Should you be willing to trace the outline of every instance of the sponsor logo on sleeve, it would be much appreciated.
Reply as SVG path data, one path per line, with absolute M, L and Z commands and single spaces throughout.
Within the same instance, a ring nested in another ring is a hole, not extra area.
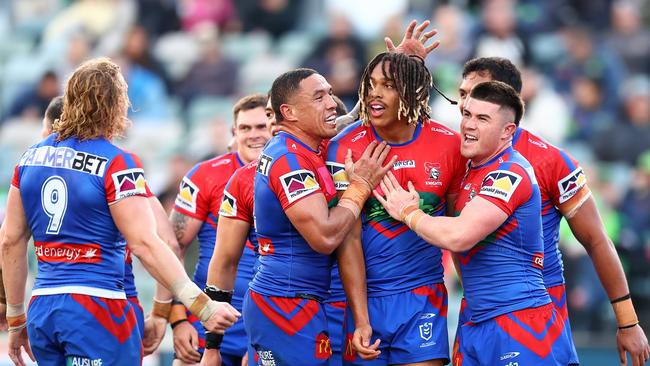
M 128 197 L 138 195 L 146 195 L 146 182 L 143 169 L 139 168 L 133 168 L 120 171 L 112 174 L 112 177 L 116 191 L 115 196 L 115 200 L 119 200 Z
M 256 172 L 261 174 L 265 176 L 269 176 L 268 175 L 273 158 L 267 155 L 263 154 L 262 154 L 259 159 L 257 165 Z
M 188 177 L 184 177 L 179 185 L 179 192 L 177 195 L 175 202 L 176 205 L 192 213 L 196 213 L 197 203 L 197 197 L 200 190 Z
M 332 179 L 335 187 L 337 191 L 341 191 L 346 190 L 349 185 L 349 183 L 344 164 L 333 162 L 326 162 L 326 165 Z
M 415 160 L 397 160 L 393 165 L 393 170 L 396 170 L 408 168 L 415 168 Z
M 228 191 L 224 191 L 224 195 L 220 207 L 219 211 L 219 215 L 227 217 L 233 217 L 237 215 L 237 203 L 236 198 L 233 197 Z
M 579 167 L 573 171 L 561 180 L 558 182 L 558 186 L 560 194 L 559 201 L 560 203 L 564 203 L 575 195 L 581 188 L 585 186 L 587 182 L 586 177 L 581 167 Z
M 315 177 L 314 173 L 308 170 L 301 169 L 282 175 L 280 178 L 284 191 L 289 203 L 293 202 L 312 193 L 312 192 L 317 191 L 320 187 Z
M 506 202 L 508 202 L 511 197 L 522 180 L 521 176 L 515 173 L 505 170 L 497 170 L 488 174 L 484 179 L 481 186 L 480 194 L 493 197 L 498 198 Z

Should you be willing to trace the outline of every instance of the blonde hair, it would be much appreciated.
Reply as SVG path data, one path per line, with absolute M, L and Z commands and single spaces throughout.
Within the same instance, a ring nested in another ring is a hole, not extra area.
M 60 135 L 56 139 L 60 141 L 74 136 L 80 140 L 86 140 L 101 137 L 111 139 L 122 135 L 130 123 L 127 117 L 129 102 L 126 83 L 120 72 L 119 66 L 107 58 L 97 58 L 85 62 L 77 68 L 66 84 L 63 97 L 64 101 L 61 117 L 53 124 L 53 131 Z

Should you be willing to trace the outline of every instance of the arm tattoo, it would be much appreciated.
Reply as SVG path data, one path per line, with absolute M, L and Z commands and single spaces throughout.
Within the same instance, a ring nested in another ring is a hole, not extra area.
M 183 248 L 187 246 L 185 242 L 184 244 L 181 240 L 184 236 L 187 226 L 188 216 L 182 214 L 175 211 L 172 211 L 170 218 L 176 238 L 178 242 L 180 247 Z

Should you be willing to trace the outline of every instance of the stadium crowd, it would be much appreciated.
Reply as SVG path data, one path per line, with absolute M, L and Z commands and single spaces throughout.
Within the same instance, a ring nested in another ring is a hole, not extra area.
M 226 152 L 231 141 L 232 109 L 240 97 L 253 93 L 267 93 L 277 76 L 296 67 L 312 67 L 327 79 L 336 94 L 350 110 L 357 102 L 362 75 L 369 60 L 384 49 L 383 34 L 399 41 L 409 19 L 431 20 L 441 44 L 424 59 L 436 85 L 447 95 L 458 100 L 464 62 L 475 57 L 499 56 L 509 59 L 521 70 L 526 111 L 520 125 L 551 143 L 568 151 L 581 163 L 608 233 L 621 259 L 641 324 L 648 328 L 650 311 L 650 158 L 650 4 L 636 0 L 567 1 L 497 0 L 475 1 L 311 1 L 283 0 L 239 1 L 219 0 L 159 1 L 83 0 L 77 1 L 33 0 L 0 4 L 0 145 L 4 153 L 0 160 L 0 201 L 3 211 L 14 166 L 25 148 L 38 141 L 42 117 L 53 96 L 61 95 L 67 78 L 85 59 L 106 55 L 119 65 L 127 83 L 131 105 L 127 114 L 133 125 L 117 144 L 141 156 L 151 190 L 168 211 L 172 211 L 185 175 L 197 162 Z M 599 342 L 611 347 L 616 320 L 588 255 L 564 222 L 560 231 L 572 331 L 577 345 Z M 457 108 L 435 93 L 430 93 L 431 118 L 458 132 L 461 118 Z M 457 288 L 453 270 L 448 270 L 447 286 L 452 295 Z

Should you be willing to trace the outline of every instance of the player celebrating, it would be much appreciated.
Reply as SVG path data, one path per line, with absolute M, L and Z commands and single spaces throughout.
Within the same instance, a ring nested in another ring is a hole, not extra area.
M 418 208 L 418 195 L 411 182 L 407 193 L 391 175 L 379 185 L 387 198 L 376 192 L 376 196 L 391 216 L 404 222 L 415 232 L 429 242 L 457 253 L 467 304 L 472 314 L 471 322 L 462 326 L 461 358 L 454 358 L 454 365 L 492 365 L 507 359 L 522 364 L 549 365 L 567 365 L 571 357 L 569 336 L 562 317 L 552 302 L 544 286 L 542 272 L 544 262 L 541 217 L 541 201 L 532 166 L 511 147 L 512 136 L 523 114 L 523 103 L 513 89 L 505 83 L 492 81 L 474 86 L 465 103 L 461 128 L 462 141 L 461 154 L 470 159 L 469 169 L 462 183 L 462 190 L 455 207 L 458 216 L 453 218 L 428 216 Z
M 249 337 L 249 359 L 257 364 L 308 365 L 326 365 L 330 356 L 327 322 L 320 302 L 328 296 L 331 268 L 330 254 L 336 249 L 354 223 L 365 200 L 395 159 L 385 166 L 381 166 L 390 149 L 386 144 L 373 143 L 355 164 L 348 156 L 346 167 L 350 175 L 350 187 L 335 207 L 328 209 L 327 203 L 336 193 L 333 182 L 317 150 L 323 138 L 329 138 L 336 134 L 336 104 L 331 95 L 331 87 L 323 77 L 310 69 L 297 69 L 280 75 L 274 82 L 271 91 L 273 109 L 281 131 L 266 146 L 259 160 L 254 185 L 255 214 L 260 257 L 260 268 L 256 273 L 244 302 L 244 311 L 246 331 Z
M 625 352 L 629 352 L 634 366 L 643 365 L 647 361 L 650 351 L 646 337 L 638 322 L 629 294 L 629 290 L 621 264 L 613 245 L 606 233 L 595 203 L 588 187 L 584 173 L 577 162 L 568 153 L 546 142 L 519 126 L 513 136 L 513 147 L 531 163 L 538 181 L 542 200 L 542 216 L 544 240 L 544 282 L 553 300 L 566 320 L 565 326 L 570 330 L 564 281 L 562 260 L 558 245 L 560 220 L 565 217 L 573 233 L 587 250 L 599 275 L 602 284 L 611 300 L 619 327 L 617 334 L 617 348 L 619 352 L 621 363 L 626 363 Z M 508 60 L 496 57 L 471 59 L 464 66 L 462 83 L 459 88 L 461 113 L 464 100 L 475 85 L 482 82 L 493 80 L 505 82 L 520 93 L 522 86 L 520 71 Z M 459 320 L 459 326 L 470 319 L 468 311 L 462 311 Z M 577 365 L 578 361 L 574 346 L 572 363 Z
M 338 257 L 350 307 L 346 322 L 349 342 L 364 360 L 378 358 L 373 364 L 411 364 L 442 365 L 449 357 L 446 320 L 447 296 L 444 284 L 440 250 L 430 245 L 388 215 L 377 200 L 371 198 L 365 205 L 361 228 L 351 234 L 347 243 L 340 248 Z M 353 124 L 332 140 L 328 149 L 328 166 L 338 190 L 345 190 L 347 186 L 342 163 L 346 150 L 351 149 L 355 157 L 369 144 L 376 141 L 387 141 L 392 147 L 391 153 L 399 157 L 392 169 L 400 182 L 413 181 L 422 197 L 422 208 L 431 215 L 445 215 L 448 204 L 455 200 L 466 161 L 459 155 L 460 141 L 458 134 L 430 119 L 428 105 L 431 76 L 421 59 L 397 53 L 381 53 L 371 61 L 364 72 L 360 88 L 362 122 Z M 356 364 L 361 362 L 348 345 L 344 357 L 346 364 Z
M 199 258 L 193 278 L 194 282 L 201 288 L 205 287 L 208 271 L 208 266 L 214 250 L 220 205 L 227 209 L 222 203 L 223 190 L 235 170 L 256 159 L 270 136 L 264 109 L 268 99 L 259 93 L 241 98 L 233 108 L 234 125 L 233 132 L 236 142 L 236 151 L 196 164 L 182 180 L 171 220 L 183 252 L 196 236 L 199 241 Z M 191 364 L 199 362 L 205 346 L 205 330 L 195 317 L 189 316 L 186 323 L 183 314 L 173 316 L 171 321 L 173 327 L 177 360 L 175 364 Z M 246 350 L 246 340 L 243 330 L 243 325 L 241 320 L 227 332 L 221 351 L 234 357 L 242 357 Z M 251 251 L 245 255 L 249 260 L 243 262 L 238 271 L 239 290 L 235 295 L 235 307 L 241 310 L 241 302 L 251 276 L 253 256 Z
M 228 304 L 213 302 L 191 282 L 173 253 L 156 234 L 154 218 L 146 199 L 148 189 L 138 157 L 116 147 L 109 141 L 126 130 L 128 101 L 126 84 L 116 65 L 107 59 L 96 59 L 85 62 L 73 73 L 66 86 L 62 116 L 54 126 L 55 133 L 26 151 L 17 165 L 8 197 L 5 233 L 2 239 L 3 267 L 13 269 L 3 273 L 7 297 L 7 317 L 9 325 L 9 355 L 15 365 L 24 365 L 21 353 L 21 347 L 41 365 L 57 365 L 79 363 L 136 365 L 141 363 L 141 342 L 136 329 L 132 306 L 126 301 L 123 289 L 124 247 L 116 244 L 120 231 L 124 235 L 131 250 L 143 263 L 149 272 L 197 315 L 210 330 L 222 331 L 236 321 L 239 313 Z M 34 239 L 39 268 L 27 317 L 24 310 L 24 289 L 27 271 L 26 248 L 31 235 Z M 159 302 L 154 305 L 161 312 L 165 312 L 165 305 Z

